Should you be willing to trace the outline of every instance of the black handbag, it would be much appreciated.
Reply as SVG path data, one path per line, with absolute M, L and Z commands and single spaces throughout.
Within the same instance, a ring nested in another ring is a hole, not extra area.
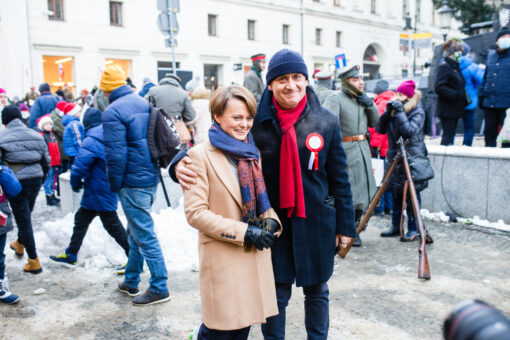
M 410 169 L 413 180 L 415 182 L 427 181 L 433 179 L 435 175 L 432 166 L 431 166 L 429 158 L 424 156 L 409 156 L 408 159 Z

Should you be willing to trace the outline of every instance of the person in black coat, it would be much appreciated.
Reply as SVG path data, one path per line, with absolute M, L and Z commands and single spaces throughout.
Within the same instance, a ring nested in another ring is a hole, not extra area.
M 401 136 L 407 143 L 405 147 L 409 156 L 427 156 L 427 150 L 424 141 L 424 132 L 425 112 L 421 103 L 422 92 L 415 90 L 415 83 L 411 80 L 402 83 L 397 89 L 397 97 L 388 102 L 386 110 L 380 118 L 376 130 L 379 133 L 388 135 L 389 147 L 387 152 L 386 165 L 389 165 L 397 155 L 400 147 L 397 142 Z M 402 210 L 403 192 L 405 177 L 405 173 L 402 163 L 397 165 L 390 180 L 389 188 L 393 193 L 393 208 L 392 225 L 388 230 L 381 233 L 382 237 L 398 236 L 400 233 L 399 227 Z M 412 241 L 417 239 L 417 229 L 416 222 L 409 195 L 408 196 L 407 204 L 408 228 L 408 232 L 400 241 Z M 415 188 L 418 196 L 418 200 L 421 201 L 420 192 L 428 186 L 428 181 L 422 181 L 420 182 L 415 182 Z
M 465 81 L 460 68 L 459 62 L 462 55 L 463 46 L 461 41 L 452 39 L 447 41 L 443 45 L 443 54 L 444 60 L 438 67 L 435 76 L 435 91 L 437 95 L 436 111 L 441 120 L 443 131 L 441 145 L 453 145 L 457 122 L 464 114 L 465 107 L 469 104 L 467 94 L 465 88 Z
M 339 248 L 345 248 L 356 234 L 352 194 L 348 176 L 346 155 L 341 143 L 342 138 L 338 119 L 335 115 L 320 105 L 317 95 L 308 84 L 308 72 L 302 57 L 296 52 L 285 49 L 278 51 L 271 59 L 266 79 L 268 85 L 262 95 L 252 130 L 253 139 L 261 154 L 262 170 L 270 202 L 283 225 L 283 232 L 271 248 L 279 315 L 267 319 L 267 323 L 261 326 L 265 339 L 285 339 L 286 307 L 291 295 L 293 283 L 303 288 L 305 299 L 305 321 L 308 339 L 327 339 L 329 324 L 329 289 L 327 283 L 333 272 L 334 257 Z M 193 183 L 195 174 L 184 166 L 192 160 L 183 158 L 182 153 L 177 155 L 170 167 L 170 175 L 185 188 Z M 286 119 L 290 116 L 295 118 L 290 122 Z M 289 178 L 293 180 L 289 187 Z

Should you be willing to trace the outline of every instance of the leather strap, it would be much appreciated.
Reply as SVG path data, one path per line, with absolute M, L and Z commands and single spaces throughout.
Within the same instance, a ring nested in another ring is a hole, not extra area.
M 356 135 L 354 136 L 350 136 L 344 137 L 342 138 L 342 142 L 350 142 L 361 141 L 366 140 L 366 135 Z

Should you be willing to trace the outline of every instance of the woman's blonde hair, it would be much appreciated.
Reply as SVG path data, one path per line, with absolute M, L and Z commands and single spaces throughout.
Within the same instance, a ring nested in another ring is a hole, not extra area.
M 257 103 L 251 92 L 247 89 L 242 86 L 238 85 L 230 85 L 226 87 L 221 87 L 216 90 L 213 95 L 210 101 L 210 110 L 212 119 L 213 121 L 215 116 L 222 116 L 225 109 L 229 100 L 234 98 L 244 102 L 248 109 L 249 113 L 251 117 L 255 117 L 257 109 Z

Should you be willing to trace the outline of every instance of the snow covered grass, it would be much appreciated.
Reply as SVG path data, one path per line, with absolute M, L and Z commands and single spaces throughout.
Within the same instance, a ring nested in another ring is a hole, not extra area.
M 198 260 L 198 232 L 187 224 L 181 197 L 178 207 L 168 208 L 152 214 L 155 224 L 155 228 L 165 259 L 168 271 L 178 271 L 193 270 L 197 268 Z M 111 238 L 103 227 L 100 220 L 97 216 L 90 225 L 78 256 L 78 265 L 87 268 L 103 268 L 122 265 L 126 263 L 127 259 L 121 247 Z M 40 258 L 47 259 L 49 255 L 55 255 L 62 252 L 69 245 L 74 223 L 74 214 L 69 213 L 62 218 L 52 221 L 47 221 L 34 233 Z M 126 228 L 127 224 L 125 216 L 121 215 L 119 217 Z
M 473 225 L 505 231 L 510 231 L 510 225 L 505 224 L 503 220 L 499 220 L 496 222 L 491 222 L 487 220 L 482 219 L 478 216 L 474 216 L 473 218 L 469 218 L 457 217 L 458 222 L 468 225 Z M 443 212 L 431 212 L 426 209 L 421 209 L 422 216 L 435 222 L 444 222 L 442 223 L 450 222 L 450 217 Z

